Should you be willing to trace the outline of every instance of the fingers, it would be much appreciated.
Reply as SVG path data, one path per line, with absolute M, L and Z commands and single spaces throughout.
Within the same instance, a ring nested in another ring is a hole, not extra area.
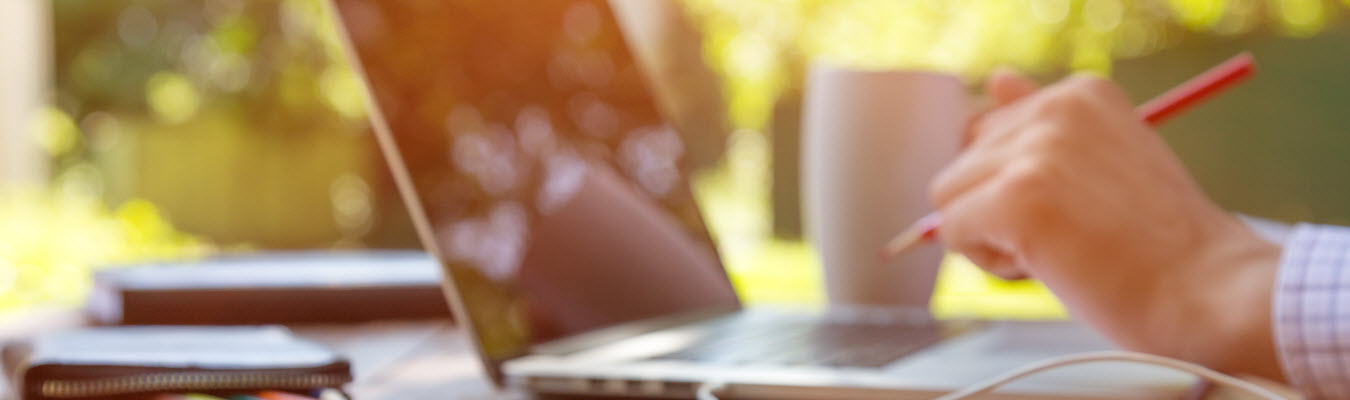
M 930 184 L 930 200 L 939 208 L 945 207 L 949 202 L 991 179 L 1008 168 L 1013 163 L 1028 156 L 1025 151 L 1029 143 L 1037 140 L 1036 136 L 1051 129 L 1045 124 L 1029 118 L 1023 118 L 1016 122 L 989 126 L 978 142 L 962 153 L 935 176 Z
M 995 70 L 986 82 L 986 91 L 996 106 L 1004 106 L 1038 91 L 1041 87 L 1035 81 L 1010 69 L 1000 68 Z
M 1005 281 L 1020 281 L 1032 277 L 1023 270 L 1016 267 L 1018 266 L 1012 266 L 1012 262 L 1006 257 L 1003 258 L 1009 260 L 1002 263 L 1004 264 L 997 264 L 991 268 L 983 268 L 985 272 L 989 273 Z
M 962 254 L 975 265 L 990 274 L 1005 280 L 1018 280 L 1025 279 L 1029 276 L 1014 264 L 1011 256 L 988 247 L 984 246 L 974 246 L 966 250 Z
M 1038 83 L 1024 75 L 1007 68 L 998 68 L 991 75 L 985 83 L 985 89 L 992 103 L 992 108 L 981 112 L 972 118 L 963 138 L 962 146 L 965 147 L 975 142 L 978 137 L 988 136 L 983 131 L 985 126 L 996 126 L 1003 125 L 997 120 L 1002 118 L 990 115 L 996 110 L 1006 107 L 1020 99 L 1030 96 L 1041 89 Z M 986 121 L 986 119 L 993 119 L 993 121 Z
M 953 201 L 949 206 L 942 209 L 943 217 L 942 227 L 939 231 L 940 238 L 949 249 L 961 253 L 979 267 L 1003 279 L 1022 279 L 1028 275 L 1017 263 L 1012 249 L 1008 248 L 1001 238 L 1008 225 L 997 204 L 1000 190 L 993 185 L 985 185 Z
M 1069 78 L 1041 90 L 1031 79 L 1006 71 L 999 71 L 986 83 L 990 98 L 998 105 L 974 122 L 971 128 L 973 141 L 963 153 L 935 177 L 929 192 L 944 217 L 941 235 L 948 247 L 965 255 L 982 268 L 1005 279 L 1024 278 L 1034 265 L 1021 265 L 1030 252 L 1028 239 L 1041 237 L 1037 232 L 1052 224 L 1045 223 L 1057 210 L 1056 197 L 1048 195 L 1060 187 L 1046 184 L 1062 175 L 1050 160 L 1075 152 L 1069 151 L 1077 141 L 1065 139 L 1069 134 L 1101 130 L 1103 123 L 1092 116 L 1104 108 L 1128 108 L 1128 100 L 1114 83 L 1099 78 L 1082 75 Z
M 994 177 L 1013 155 L 1006 151 L 996 148 L 985 150 L 973 150 L 962 153 L 950 164 L 936 175 L 930 185 L 930 197 L 934 205 L 940 208 L 946 207 L 952 200 Z
M 1093 74 L 1078 72 L 1056 84 L 1058 86 L 1067 86 L 1088 96 L 1114 106 L 1121 107 L 1134 108 L 1128 96 L 1120 86 L 1108 79 Z

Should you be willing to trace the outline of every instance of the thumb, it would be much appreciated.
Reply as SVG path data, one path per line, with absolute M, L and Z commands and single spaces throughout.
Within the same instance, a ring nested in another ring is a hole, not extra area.
M 994 102 L 995 107 L 1001 107 L 1033 93 L 1040 89 L 1040 85 L 1028 77 L 1008 68 L 997 68 L 986 81 L 985 87 L 988 94 Z
M 962 140 L 962 148 L 973 142 L 977 133 L 979 123 L 987 112 L 1007 105 L 1021 98 L 1032 94 L 1040 89 L 1040 85 L 1033 80 L 1007 67 L 1000 67 L 995 69 L 985 82 L 985 90 L 992 104 L 984 110 L 976 114 L 970 121 Z

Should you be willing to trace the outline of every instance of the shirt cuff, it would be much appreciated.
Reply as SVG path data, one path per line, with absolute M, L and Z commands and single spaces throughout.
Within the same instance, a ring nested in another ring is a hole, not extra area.
M 1289 382 L 1311 399 L 1332 398 L 1350 398 L 1350 228 L 1305 224 L 1299 224 L 1285 240 L 1272 304 L 1275 344 L 1281 366 Z

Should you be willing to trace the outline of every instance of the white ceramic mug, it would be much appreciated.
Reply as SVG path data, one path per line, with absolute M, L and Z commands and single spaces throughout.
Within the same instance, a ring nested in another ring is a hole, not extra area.
M 877 254 L 886 242 L 909 224 L 934 209 L 928 195 L 928 185 L 937 172 L 956 156 L 971 110 L 963 83 L 955 76 L 930 72 L 901 70 L 867 70 L 824 64 L 812 65 L 806 83 L 803 112 L 802 164 L 804 213 L 807 232 L 823 262 L 826 292 L 831 306 L 927 307 L 944 251 L 938 245 L 923 245 L 882 264 Z

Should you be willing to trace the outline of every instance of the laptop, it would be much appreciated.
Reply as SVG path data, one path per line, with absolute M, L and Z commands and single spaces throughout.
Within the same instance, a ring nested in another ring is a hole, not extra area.
M 725 397 L 792 398 L 929 398 L 1050 356 L 1110 348 L 1103 339 L 1073 323 L 937 321 L 923 309 L 839 308 L 816 312 L 743 307 L 725 270 L 690 189 L 684 142 L 709 132 L 675 130 L 648 88 L 647 65 L 635 58 L 612 6 L 643 7 L 660 0 L 349 0 L 331 1 L 345 51 L 365 83 L 374 132 L 425 248 L 443 264 L 445 294 L 458 321 L 473 341 L 488 377 L 499 387 L 544 394 L 692 399 L 701 386 L 721 383 Z M 1007 388 L 1008 398 L 1097 397 L 1101 398 L 1172 397 L 1190 387 L 1194 379 L 1145 366 L 1091 365 L 1043 374 Z

